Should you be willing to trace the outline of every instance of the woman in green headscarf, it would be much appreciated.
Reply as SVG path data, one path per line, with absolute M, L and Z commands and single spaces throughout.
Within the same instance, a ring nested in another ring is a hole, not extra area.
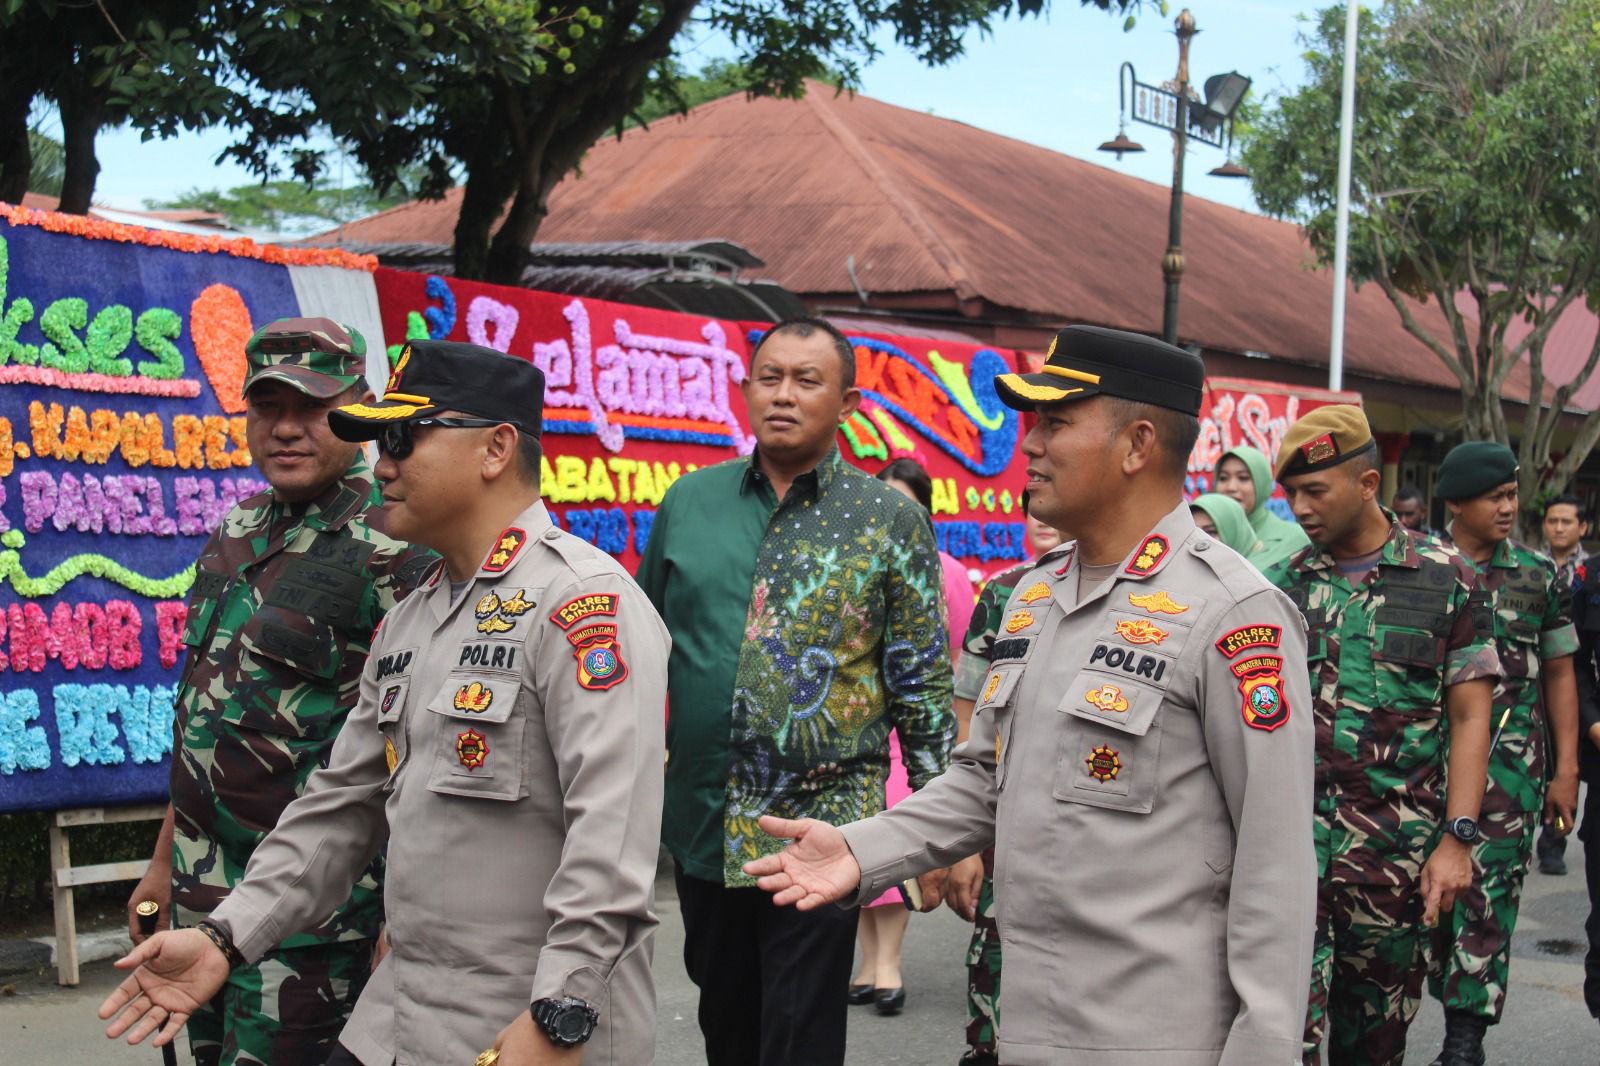
M 1214 473 L 1213 491 L 1233 498 L 1245 511 L 1260 547 L 1246 558 L 1264 572 L 1278 562 L 1289 557 L 1311 542 L 1298 524 L 1278 517 L 1266 506 L 1274 488 L 1271 463 L 1263 453 L 1249 446 L 1238 446 L 1222 454 Z
M 1198 526 L 1214 538 L 1248 559 L 1260 546 L 1243 508 L 1232 498 L 1216 493 L 1205 493 L 1190 502 L 1191 511 Z

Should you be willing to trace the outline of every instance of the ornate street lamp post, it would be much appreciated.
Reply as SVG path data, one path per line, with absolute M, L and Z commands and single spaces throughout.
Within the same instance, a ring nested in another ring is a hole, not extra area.
M 1189 46 L 1198 30 L 1191 12 L 1184 8 L 1174 23 L 1180 51 L 1176 78 L 1159 86 L 1138 81 L 1132 63 L 1123 63 L 1119 75 L 1119 130 L 1116 138 L 1099 146 L 1100 150 L 1112 152 L 1120 159 L 1124 153 L 1145 150 L 1125 135 L 1128 119 L 1169 130 L 1174 140 L 1168 242 L 1161 264 L 1165 283 L 1163 323 L 1163 337 L 1168 343 L 1177 344 L 1180 284 L 1185 265 L 1181 245 L 1184 167 L 1187 143 L 1191 138 L 1220 149 L 1226 145 L 1231 158 L 1209 173 L 1221 177 L 1248 177 L 1248 171 L 1231 161 L 1234 116 L 1252 81 L 1234 71 L 1206 79 L 1203 103 L 1190 85 L 1188 68 Z

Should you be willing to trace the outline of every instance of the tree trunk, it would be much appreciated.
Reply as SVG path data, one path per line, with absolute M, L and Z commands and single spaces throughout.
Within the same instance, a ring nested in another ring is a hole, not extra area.
M 530 247 L 548 211 L 547 205 L 548 195 L 562 175 L 548 175 L 548 154 L 540 151 L 538 161 L 528 160 L 524 165 L 534 168 L 531 191 L 527 186 L 520 188 L 490 245 L 486 280 L 505 285 L 519 285 L 530 257 Z
M 32 153 L 28 130 L 27 118 L 31 103 L 31 95 L 6 93 L 0 100 L 0 202 L 20 204 L 29 186 L 32 167 Z
M 86 86 L 72 86 L 61 93 L 59 102 L 64 142 L 64 173 L 59 210 L 64 213 L 86 215 L 91 205 L 99 168 L 95 150 L 95 138 L 104 121 L 108 96 L 107 91 Z

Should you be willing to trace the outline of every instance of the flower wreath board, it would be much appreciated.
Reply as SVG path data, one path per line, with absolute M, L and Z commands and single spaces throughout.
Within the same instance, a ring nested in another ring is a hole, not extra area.
M 265 488 L 251 465 L 243 430 L 244 343 L 256 326 L 278 317 L 324 315 L 353 324 L 372 340 L 369 377 L 381 385 L 385 372 L 372 260 L 337 252 L 279 248 L 243 240 L 156 231 L 0 204 L 0 812 L 165 801 L 187 596 L 205 539 L 233 503 Z

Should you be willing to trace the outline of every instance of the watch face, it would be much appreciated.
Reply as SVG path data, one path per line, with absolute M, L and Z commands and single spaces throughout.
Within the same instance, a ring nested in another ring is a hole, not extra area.
M 590 1024 L 585 1012 L 577 1008 L 568 1008 L 560 1013 L 555 1021 L 555 1026 L 559 1035 L 566 1040 L 578 1041 L 584 1039 L 589 1034 Z

